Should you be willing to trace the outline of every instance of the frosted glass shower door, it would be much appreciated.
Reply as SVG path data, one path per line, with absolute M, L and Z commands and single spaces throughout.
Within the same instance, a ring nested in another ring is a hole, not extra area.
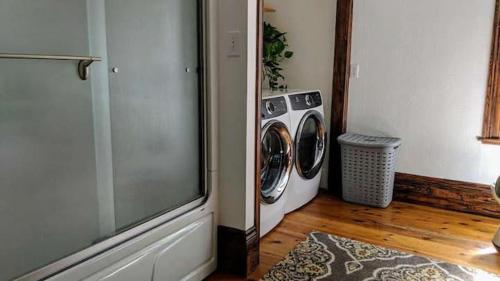
M 0 0 L 0 136 L 0 280 L 40 280 L 123 242 L 201 204 L 205 197 L 204 132 L 202 58 L 202 8 L 199 0 Z M 18 54 L 87 56 L 100 57 L 91 65 L 88 80 L 82 80 L 77 71 L 78 60 L 28 59 L 12 59 L 8 56 Z
M 106 0 L 107 36 L 110 73 L 111 122 L 113 155 L 115 212 L 117 228 L 125 227 L 163 211 L 176 208 L 202 196 L 201 163 L 201 104 L 199 67 L 198 0 Z

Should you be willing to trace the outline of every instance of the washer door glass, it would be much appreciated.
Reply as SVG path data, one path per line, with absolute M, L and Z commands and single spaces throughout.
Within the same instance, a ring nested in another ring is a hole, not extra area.
M 283 123 L 277 121 L 273 121 L 264 127 L 262 134 L 261 155 L 261 197 L 262 201 L 269 204 L 277 201 L 283 193 L 287 185 L 293 163 L 292 148 L 292 139 L 286 127 Z
M 324 159 L 326 146 L 326 131 L 322 116 L 318 111 L 310 111 L 304 115 L 297 132 L 296 141 L 296 167 L 300 176 L 306 179 L 312 179 L 319 173 Z

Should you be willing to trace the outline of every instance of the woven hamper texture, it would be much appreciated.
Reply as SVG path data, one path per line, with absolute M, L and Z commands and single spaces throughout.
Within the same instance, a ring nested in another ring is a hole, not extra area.
M 344 136 L 344 142 L 341 141 L 342 172 L 343 192 L 343 197 L 346 201 L 384 208 L 388 206 L 392 201 L 397 148 L 400 144 L 400 140 L 393 138 L 377 138 L 365 136 L 362 137 L 370 138 L 371 146 L 356 145 L 360 135 L 351 136 Z M 346 143 L 345 140 L 357 139 L 351 143 Z M 378 143 L 381 147 L 376 147 Z

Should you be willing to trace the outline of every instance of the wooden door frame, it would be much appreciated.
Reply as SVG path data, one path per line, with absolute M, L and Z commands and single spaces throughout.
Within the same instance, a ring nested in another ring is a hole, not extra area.
M 338 196 L 342 196 L 341 156 L 340 149 L 340 145 L 337 141 L 338 137 L 347 131 L 347 120 L 351 55 L 352 28 L 354 0 L 337 0 L 336 20 L 334 68 L 332 94 L 330 129 L 329 171 L 328 176 L 328 190 Z
M 491 48 L 488 83 L 486 96 L 482 135 L 478 138 L 484 143 L 489 144 L 500 144 L 500 111 L 499 107 L 500 101 L 500 0 L 496 0 L 495 7 L 495 13 L 493 25 L 493 30 Z
M 261 112 L 262 90 L 262 71 L 263 41 L 263 24 L 264 0 L 257 0 L 257 34 L 256 45 L 256 83 L 255 87 L 256 92 L 255 109 L 255 199 L 254 220 L 258 235 L 260 236 L 260 204 L 261 182 L 261 169 L 260 165 L 261 147 Z
M 255 186 L 254 191 L 255 195 L 254 210 L 254 222 L 257 236 L 256 249 L 256 255 L 254 255 L 254 260 L 251 266 L 251 271 L 255 270 L 259 263 L 260 251 L 260 218 L 261 170 L 261 111 L 262 89 L 262 67 L 263 45 L 263 22 L 264 0 L 257 0 L 257 10 L 256 55 L 256 74 L 255 97 L 255 173 L 254 182 Z

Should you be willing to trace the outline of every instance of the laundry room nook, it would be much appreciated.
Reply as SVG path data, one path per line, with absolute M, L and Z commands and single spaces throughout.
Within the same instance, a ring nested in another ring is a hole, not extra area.
M 0 277 L 0 281 L 281 281 L 285 280 L 416 281 L 500 281 L 500 0 L 140 0 L 0 0 Z

